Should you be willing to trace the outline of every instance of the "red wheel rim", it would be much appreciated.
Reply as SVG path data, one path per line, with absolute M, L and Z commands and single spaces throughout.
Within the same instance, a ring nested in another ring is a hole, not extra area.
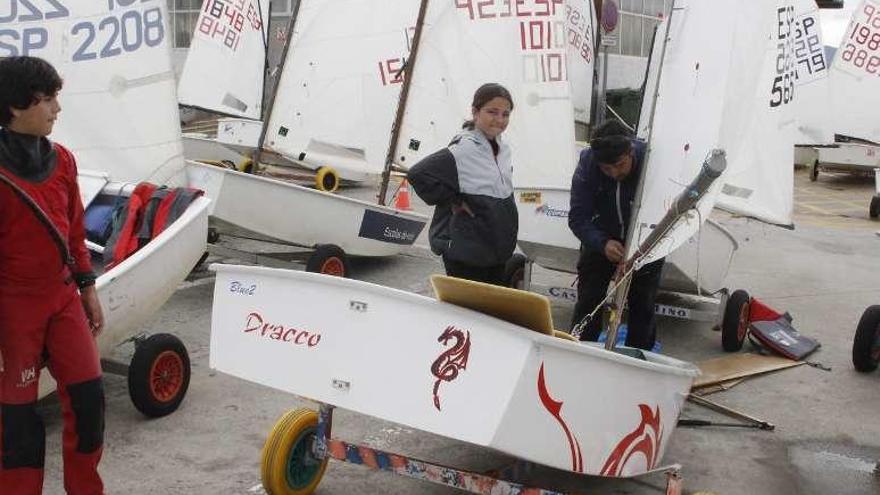
M 750 305 L 747 303 L 741 307 L 738 321 L 737 334 L 738 341 L 742 341 L 745 337 L 746 332 L 749 322 L 749 311 Z
M 326 259 L 322 265 L 319 273 L 335 276 L 344 277 L 345 275 L 345 270 L 344 265 L 341 259 L 337 257 L 331 257 Z
M 168 402 L 174 399 L 179 392 L 183 384 L 184 368 L 184 364 L 182 358 L 174 351 L 168 350 L 159 354 L 152 364 L 149 375 L 150 392 L 155 399 L 161 402 Z

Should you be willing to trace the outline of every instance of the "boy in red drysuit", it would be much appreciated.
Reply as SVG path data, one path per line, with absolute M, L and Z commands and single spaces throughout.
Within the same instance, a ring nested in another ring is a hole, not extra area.
M 48 62 L 34 57 L 11 57 L 0 59 L 0 172 L 29 195 L 46 214 L 64 242 L 53 238 L 49 228 L 8 183 L 0 182 L 0 495 L 39 495 L 42 491 L 46 428 L 36 410 L 40 369 L 45 364 L 56 380 L 63 418 L 64 487 L 69 495 L 103 495 L 103 485 L 97 469 L 102 454 L 104 423 L 104 395 L 96 337 L 103 328 L 103 316 L 94 285 L 95 277 L 86 246 L 82 204 L 77 183 L 77 169 L 72 153 L 47 138 L 61 109 L 57 97 L 63 80 Z

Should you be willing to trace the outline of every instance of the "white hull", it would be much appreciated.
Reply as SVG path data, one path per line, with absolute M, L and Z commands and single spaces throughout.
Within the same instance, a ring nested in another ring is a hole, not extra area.
M 305 247 L 314 247 L 321 244 L 335 244 L 348 254 L 356 256 L 389 256 L 397 254 L 415 241 L 428 219 L 421 215 L 307 188 L 286 182 L 190 161 L 187 165 L 187 175 L 190 186 L 204 190 L 212 202 L 210 214 L 215 218 L 270 238 Z
M 519 217 L 518 245 L 527 257 L 541 267 L 575 274 L 580 244 L 568 227 L 568 215 L 570 207 L 570 192 L 567 188 L 549 187 L 517 187 L 515 193 Z M 698 278 L 701 292 L 714 293 L 722 288 L 737 245 L 735 240 L 722 226 L 708 219 L 699 232 L 667 257 L 660 288 L 671 290 L 690 292 L 695 290 Z
M 105 320 L 105 327 L 97 341 L 101 356 L 109 355 L 120 343 L 129 338 L 167 301 L 196 264 L 206 249 L 209 199 L 202 197 L 194 201 L 184 214 L 158 236 L 121 263 L 99 276 L 96 282 L 96 288 Z M 40 398 L 54 390 L 54 384 L 49 373 L 43 370 L 40 383 Z M 115 194 L 119 189 L 119 184 L 111 184 L 104 188 L 104 192 Z
M 825 147 L 815 148 L 817 155 L 818 165 L 820 169 L 853 172 L 873 172 L 873 170 L 880 167 L 880 146 L 854 143 L 839 143 L 830 147 Z
M 501 452 L 544 465 L 589 475 L 634 476 L 658 466 L 675 428 L 684 401 L 698 370 L 691 364 L 647 352 L 645 362 L 596 347 L 551 337 L 466 309 L 421 296 L 362 282 L 301 272 L 254 267 L 214 265 L 218 272 L 213 303 L 210 366 L 220 371 L 293 394 Z

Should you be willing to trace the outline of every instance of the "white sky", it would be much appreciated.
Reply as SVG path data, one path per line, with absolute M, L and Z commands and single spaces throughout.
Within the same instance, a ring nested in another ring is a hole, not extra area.
M 820 13 L 823 41 L 825 45 L 829 45 L 837 48 L 847 28 L 854 9 L 861 4 L 861 0 L 846 0 L 843 9 L 821 9 Z

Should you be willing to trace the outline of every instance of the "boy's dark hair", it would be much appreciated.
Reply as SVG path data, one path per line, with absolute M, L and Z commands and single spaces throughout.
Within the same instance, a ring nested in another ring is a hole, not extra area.
M 26 56 L 14 56 L 0 59 L 0 126 L 7 126 L 13 118 L 11 108 L 25 110 L 38 102 L 38 94 L 46 96 L 55 96 L 62 87 L 63 82 L 60 76 L 51 64 L 41 58 Z
M 615 163 L 627 152 L 632 148 L 631 140 L 633 136 L 631 131 L 617 120 L 609 120 L 598 127 L 594 132 L 590 142 L 590 146 L 593 155 L 599 163 L 611 164 Z
M 479 110 L 494 98 L 499 97 L 503 98 L 509 101 L 511 106 L 511 111 L 514 106 L 512 97 L 509 91 L 503 85 L 496 83 L 486 83 L 479 87 L 474 94 L 472 104 L 472 109 Z M 473 120 L 466 120 L 462 126 L 463 129 L 473 130 L 475 125 Z

